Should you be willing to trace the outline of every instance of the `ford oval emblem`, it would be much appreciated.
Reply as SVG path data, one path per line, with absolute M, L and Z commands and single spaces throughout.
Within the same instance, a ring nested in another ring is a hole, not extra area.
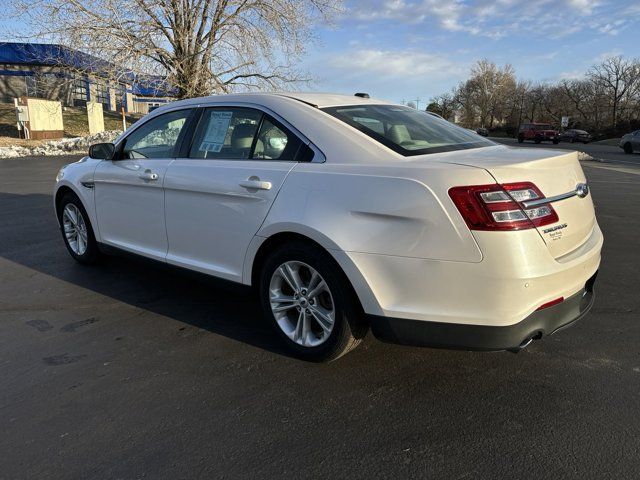
M 578 197 L 582 198 L 586 197 L 589 193 L 589 188 L 587 184 L 585 183 L 581 183 L 576 186 L 576 193 Z

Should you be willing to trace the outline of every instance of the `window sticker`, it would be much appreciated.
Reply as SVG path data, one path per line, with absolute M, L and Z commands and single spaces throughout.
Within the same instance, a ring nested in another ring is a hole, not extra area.
M 224 143 L 232 118 L 233 112 L 212 111 L 209 119 L 209 123 L 203 140 L 199 148 L 200 151 L 205 151 L 218 153 L 222 150 Z

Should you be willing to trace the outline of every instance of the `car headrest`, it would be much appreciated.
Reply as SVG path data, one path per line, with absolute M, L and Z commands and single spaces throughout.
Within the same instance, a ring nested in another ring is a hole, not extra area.
M 235 126 L 231 138 L 231 147 L 237 149 L 247 149 L 251 147 L 257 126 L 252 124 L 244 123 L 246 124 L 240 124 Z
M 407 141 L 411 141 L 412 139 L 406 126 L 401 124 L 397 125 L 394 125 L 390 127 L 387 133 L 387 138 L 393 142 L 399 145 Z

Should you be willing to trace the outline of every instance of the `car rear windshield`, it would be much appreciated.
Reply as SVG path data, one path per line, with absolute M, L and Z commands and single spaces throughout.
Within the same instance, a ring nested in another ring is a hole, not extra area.
M 393 105 L 356 105 L 352 106 L 328 107 L 322 110 L 364 133 L 380 143 L 405 156 L 410 156 L 483 147 L 495 145 L 492 141 L 487 140 L 476 133 L 457 126 L 441 118 L 413 108 Z

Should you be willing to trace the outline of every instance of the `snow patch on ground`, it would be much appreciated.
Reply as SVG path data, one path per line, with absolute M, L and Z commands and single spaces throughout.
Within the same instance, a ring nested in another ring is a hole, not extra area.
M 52 156 L 69 154 L 74 153 L 86 153 L 90 145 L 97 143 L 112 142 L 116 137 L 122 133 L 121 131 L 107 131 L 83 137 L 67 138 L 57 140 L 53 140 L 37 146 L 29 147 L 16 146 L 0 147 L 0 158 L 10 158 L 30 156 Z
M 585 152 L 579 151 L 577 151 L 579 161 L 588 161 L 595 160 L 593 157 Z

